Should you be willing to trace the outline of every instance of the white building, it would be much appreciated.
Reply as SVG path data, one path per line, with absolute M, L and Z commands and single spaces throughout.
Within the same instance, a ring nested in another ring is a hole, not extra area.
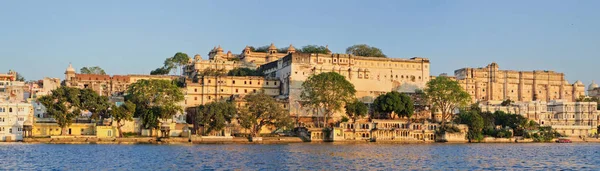
M 5 102 L 0 102 L 0 141 L 8 141 L 23 140 L 23 124 L 28 120 L 32 120 L 33 112 L 32 104 L 23 102 L 16 103 L 3 101 Z M 31 123 L 32 121 L 28 121 Z
M 597 132 L 596 129 L 600 122 L 600 114 L 597 109 L 597 102 L 569 102 L 562 100 L 553 100 L 547 103 L 542 101 L 523 102 L 519 102 L 506 106 L 502 106 L 499 101 L 489 101 L 486 103 L 481 103 L 480 108 L 485 112 L 505 111 L 506 113 L 519 114 L 531 120 L 534 120 L 542 126 L 550 126 L 558 132 L 567 136 L 591 136 Z

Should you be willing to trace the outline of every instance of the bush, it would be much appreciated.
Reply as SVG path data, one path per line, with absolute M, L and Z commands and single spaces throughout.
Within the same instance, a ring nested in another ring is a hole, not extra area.
M 125 137 L 134 137 L 138 136 L 138 134 L 133 132 L 124 132 L 123 135 Z

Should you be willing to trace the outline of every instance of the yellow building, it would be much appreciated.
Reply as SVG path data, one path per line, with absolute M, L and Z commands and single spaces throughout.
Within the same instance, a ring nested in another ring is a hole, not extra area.
M 95 129 L 96 133 L 96 137 L 101 138 L 114 138 L 119 136 L 117 128 L 113 126 L 96 126 Z
M 184 103 L 186 107 L 193 107 L 220 100 L 227 100 L 231 99 L 235 96 L 241 96 L 252 93 L 264 92 L 266 95 L 275 96 L 279 95 L 279 87 L 280 85 L 279 80 L 256 76 L 207 76 L 205 77 L 201 77 L 197 84 L 189 81 L 187 82 L 184 94 L 185 96 L 185 101 Z
M 581 81 L 578 81 L 573 84 L 568 83 L 563 73 L 559 73 L 552 71 L 522 71 L 500 70 L 498 64 L 492 63 L 483 68 L 463 68 L 455 71 L 456 78 L 463 88 L 471 95 L 473 102 L 492 100 L 500 101 L 508 99 L 515 101 L 532 101 L 539 100 L 544 101 L 559 100 L 574 101 L 579 97 L 585 95 L 585 87 Z
M 33 128 L 32 133 L 33 137 L 39 137 L 60 136 L 61 134 L 61 129 L 57 123 L 37 123 L 37 122 L 33 124 Z M 95 124 L 93 123 L 74 123 L 67 127 L 66 128 L 66 135 L 71 136 L 94 136 L 95 134 Z

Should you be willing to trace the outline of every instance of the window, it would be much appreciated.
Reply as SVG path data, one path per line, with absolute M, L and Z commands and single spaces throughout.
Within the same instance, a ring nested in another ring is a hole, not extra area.
M 267 80 L 266 85 L 269 85 L 269 82 Z
M 238 89 L 236 89 L 235 92 L 238 93 Z
M 249 84 L 252 85 L 252 81 L 250 81 Z
M 244 81 L 244 84 L 247 84 L 247 81 Z
M 110 138 L 112 135 L 112 131 L 110 130 L 108 130 L 107 134 Z
M 256 89 L 255 90 L 254 88 L 253 93 L 256 93 Z
M 247 89 L 244 89 L 244 93 L 247 93 Z
M 208 80 L 208 83 L 211 83 L 211 80 Z
M 235 84 L 235 80 L 234 81 L 233 79 L 232 84 Z
M 197 100 L 197 97 L 194 97 L 194 100 Z
M 9 133 L 12 133 L 12 128 L 9 128 Z
M 211 96 L 208 96 L 209 101 L 211 98 Z
M 197 92 L 197 89 L 194 89 L 194 92 Z
M 9 112 L 12 113 L 12 108 L 9 108 Z
M 274 85 L 277 85 L 277 82 L 274 82 Z

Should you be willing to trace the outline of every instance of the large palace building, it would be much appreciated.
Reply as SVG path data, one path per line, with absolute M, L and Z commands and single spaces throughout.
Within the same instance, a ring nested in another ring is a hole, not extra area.
M 471 95 L 473 102 L 484 101 L 499 101 L 509 99 L 513 101 L 534 101 L 539 100 L 543 101 L 560 100 L 565 100 L 570 102 L 574 101 L 581 96 L 585 96 L 585 87 L 580 80 L 571 85 L 565 78 L 564 74 L 551 71 L 522 71 L 500 70 L 497 63 L 492 63 L 482 68 L 463 68 L 455 71 L 454 75 L 462 87 Z
M 302 91 L 302 84 L 309 76 L 325 72 L 336 72 L 342 75 L 355 86 L 357 98 L 366 103 L 372 103 L 375 98 L 380 95 L 392 91 L 413 92 L 417 89 L 422 89 L 429 80 L 430 76 L 429 68 L 430 66 L 429 60 L 425 58 L 416 57 L 408 59 L 390 58 L 366 57 L 356 56 L 345 54 L 319 54 L 289 53 L 288 55 L 275 61 L 260 66 L 259 70 L 264 72 L 270 78 L 276 78 L 280 80 L 281 84 L 281 95 L 289 100 L 290 106 L 290 114 L 302 117 L 322 117 L 323 112 L 306 110 L 301 107 L 301 102 L 300 95 Z M 338 112 L 334 117 L 339 117 L 342 112 Z

